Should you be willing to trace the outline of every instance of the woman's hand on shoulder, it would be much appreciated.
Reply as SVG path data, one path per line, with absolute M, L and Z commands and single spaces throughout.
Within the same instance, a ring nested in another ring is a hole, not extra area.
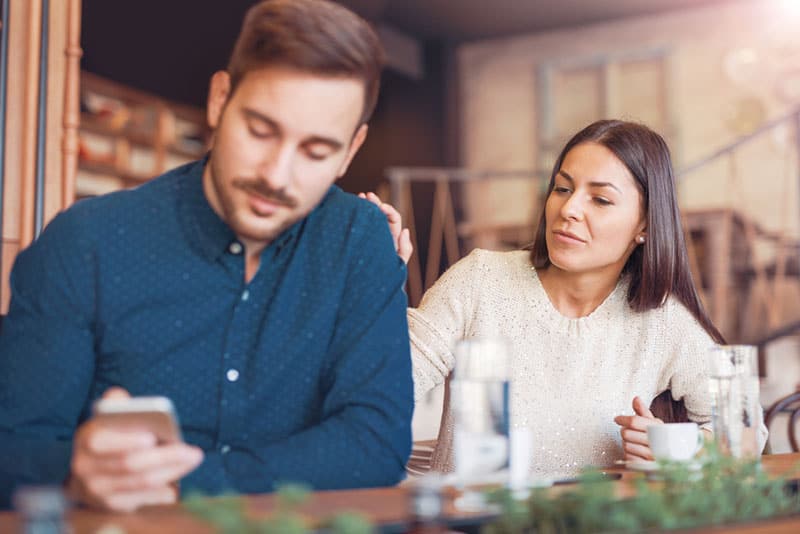
M 622 415 L 615 417 L 614 421 L 621 427 L 620 429 L 626 461 L 655 460 L 650 449 L 647 434 L 647 427 L 654 424 L 663 424 L 662 419 L 656 418 L 641 398 L 637 396 L 633 400 L 632 404 L 635 415 L 629 416 Z
M 396 250 L 398 254 L 405 263 L 407 264 L 413 252 L 413 246 L 410 237 L 410 233 L 408 228 L 403 228 L 401 215 L 391 204 L 382 202 L 375 193 L 370 192 L 368 193 L 359 193 L 358 196 L 373 203 L 386 215 L 392 237 L 394 241 Z

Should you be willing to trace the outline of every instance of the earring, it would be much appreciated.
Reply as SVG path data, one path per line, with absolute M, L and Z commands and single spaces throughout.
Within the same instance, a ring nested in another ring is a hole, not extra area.
M 643 244 L 645 241 L 645 237 L 643 236 L 637 236 L 636 240 L 639 244 Z

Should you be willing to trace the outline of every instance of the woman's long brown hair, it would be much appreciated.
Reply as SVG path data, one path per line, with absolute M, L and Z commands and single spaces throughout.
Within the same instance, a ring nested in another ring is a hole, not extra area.
M 678 205 L 673 170 L 668 146 L 661 136 L 641 124 L 616 120 L 600 120 L 588 126 L 576 134 L 565 146 L 558 157 L 554 166 L 547 192 L 548 198 L 553 189 L 555 177 L 569 151 L 579 144 L 589 142 L 599 144 L 610 150 L 630 171 L 641 191 L 646 212 L 647 242 L 636 247 L 623 269 L 630 279 L 627 301 L 634 311 L 645 311 L 660 307 L 670 295 L 679 300 L 717 343 L 724 343 L 724 339 L 704 310 L 691 274 Z M 535 268 L 543 269 L 550 265 L 546 241 L 546 218 L 543 210 L 531 249 L 531 261 Z
M 670 295 L 683 304 L 716 343 L 724 344 L 725 340 L 708 316 L 701 302 L 691 273 L 677 199 L 674 175 L 669 148 L 661 136 L 641 124 L 616 120 L 600 120 L 588 126 L 576 134 L 565 146 L 555 162 L 547 192 L 548 198 L 553 189 L 555 178 L 568 152 L 577 145 L 588 142 L 600 144 L 610 150 L 630 171 L 641 191 L 646 212 L 647 240 L 645 244 L 636 247 L 623 269 L 630 279 L 627 302 L 634 311 L 645 311 L 660 307 Z M 674 401 L 667 390 L 654 399 L 651 409 L 656 416 L 667 422 L 688 420 L 683 401 Z M 531 261 L 536 269 L 543 269 L 550 265 L 546 241 L 546 218 L 543 210 L 531 249 Z

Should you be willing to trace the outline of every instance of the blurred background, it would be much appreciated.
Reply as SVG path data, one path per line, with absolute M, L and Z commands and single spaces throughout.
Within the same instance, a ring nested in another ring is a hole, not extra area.
M 639 120 L 664 135 L 672 150 L 692 267 L 711 317 L 730 342 L 757 344 L 761 350 L 762 400 L 765 406 L 798 388 L 800 369 L 800 91 L 800 0 L 443 0 L 339 0 L 375 24 L 389 56 L 382 91 L 366 144 L 339 185 L 351 192 L 375 190 L 398 206 L 412 229 L 417 252 L 409 265 L 409 298 L 413 305 L 446 267 L 477 246 L 498 249 L 520 248 L 532 239 L 551 166 L 560 148 L 573 133 L 598 118 Z M 254 0 L 203 1 L 5 0 L 11 9 L 3 13 L 7 89 L 0 189 L 3 246 L 0 310 L 6 310 L 10 262 L 54 214 L 78 199 L 139 184 L 175 165 L 203 156 L 208 135 L 203 111 L 210 75 L 225 66 L 243 16 Z M 435 431 L 441 400 L 434 397 L 416 424 L 418 438 Z M 773 427 L 778 451 L 786 440 L 784 423 Z

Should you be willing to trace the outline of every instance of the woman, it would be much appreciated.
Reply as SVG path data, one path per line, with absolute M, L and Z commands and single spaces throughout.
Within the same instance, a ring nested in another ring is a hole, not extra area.
M 616 460 L 652 460 L 645 427 L 662 422 L 647 409 L 651 400 L 666 390 L 685 404 L 689 419 L 709 428 L 710 404 L 705 356 L 712 344 L 724 341 L 704 311 L 690 273 L 678 207 L 669 150 L 662 137 L 642 125 L 606 119 L 587 126 L 568 142 L 555 162 L 534 243 L 529 250 L 509 252 L 476 250 L 450 268 L 424 296 L 419 307 L 408 312 L 417 399 L 446 379 L 456 363 L 451 349 L 460 338 L 498 336 L 508 340 L 512 362 L 512 425 L 529 426 L 535 435 L 534 473 L 542 477 L 571 474 L 586 465 L 607 465 Z M 452 416 L 446 405 L 432 468 L 452 471 Z M 409 254 L 407 236 L 398 233 L 398 222 L 387 206 L 401 254 Z M 761 445 L 766 441 L 766 429 L 762 426 Z

